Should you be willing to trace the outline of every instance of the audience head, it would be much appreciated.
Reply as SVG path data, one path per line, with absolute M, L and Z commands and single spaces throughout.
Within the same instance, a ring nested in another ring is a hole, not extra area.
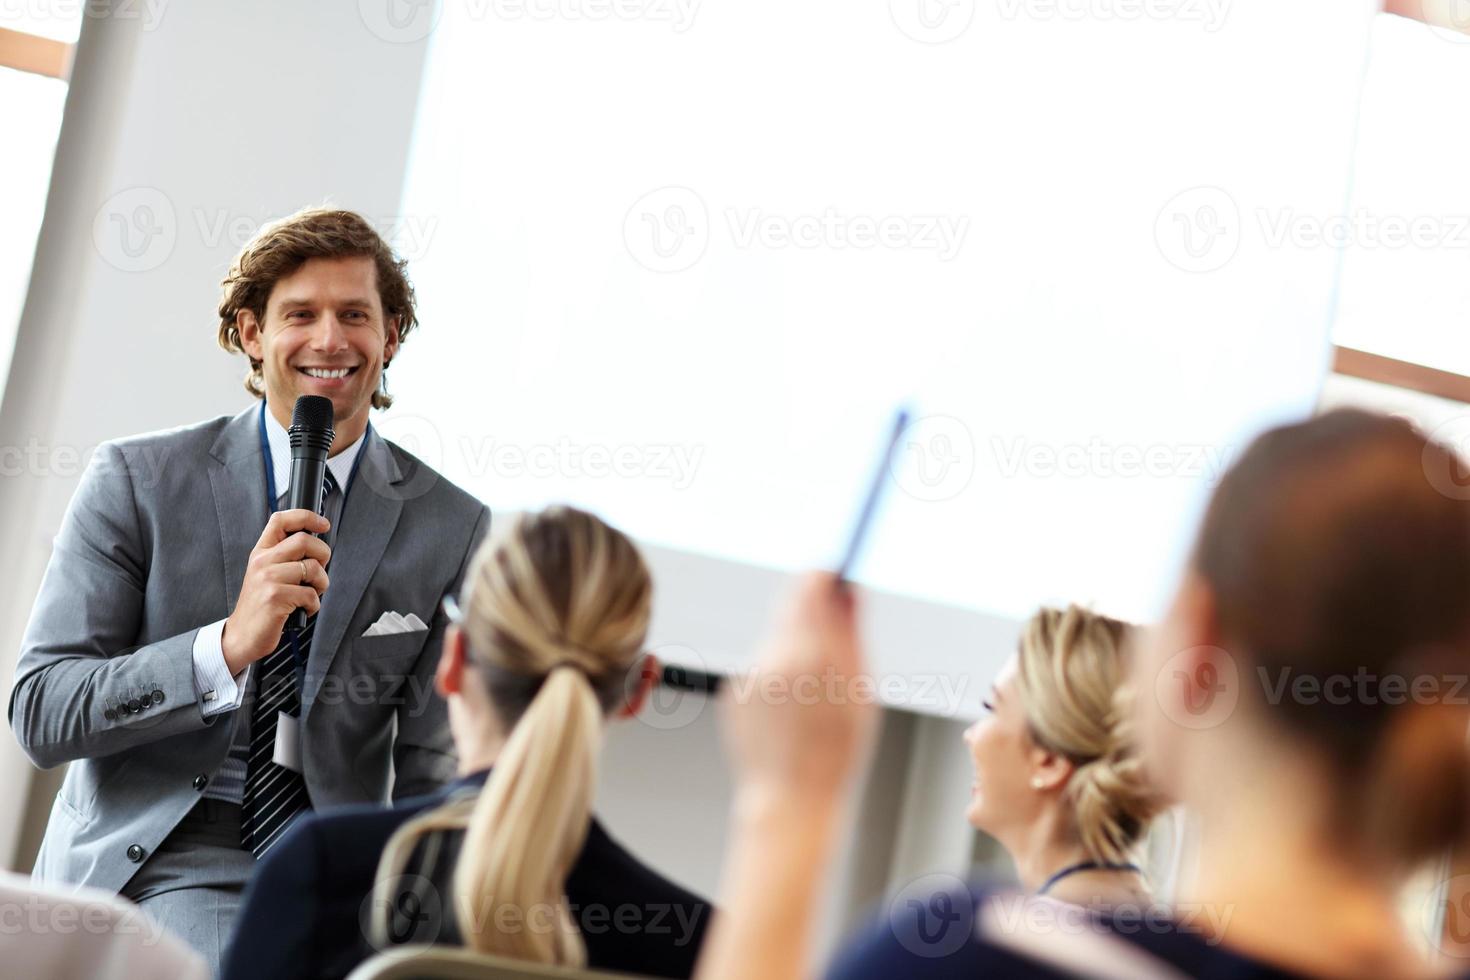
M 629 538 L 592 515 L 564 506 L 508 520 L 480 549 L 462 587 L 462 622 L 448 632 L 437 681 L 449 701 L 460 757 L 471 758 L 488 743 L 496 746 L 493 770 L 470 815 L 456 873 L 455 905 L 466 944 L 481 951 L 543 962 L 581 964 L 586 951 L 565 907 L 564 882 L 587 834 L 603 718 L 614 710 L 632 714 L 656 676 L 656 666 L 642 652 L 651 613 L 652 581 L 641 556 Z M 497 909 L 514 908 L 524 926 L 515 930 L 496 929 Z M 536 916 L 549 913 L 554 922 L 537 924 Z M 642 659 L 638 683 L 627 683 Z
M 1026 623 L 1016 655 L 1008 661 L 995 683 L 986 716 L 965 733 L 975 766 L 976 782 L 968 819 L 1011 849 L 1049 814 L 1050 824 L 1094 861 L 1110 864 L 1126 863 L 1159 805 L 1142 780 L 1139 766 L 1122 724 L 1117 695 L 1128 674 L 1126 660 L 1133 627 L 1073 605 L 1064 610 L 1043 608 Z
M 1430 475 L 1457 471 L 1452 453 L 1399 420 L 1353 410 L 1341 410 L 1269 432 L 1254 442 L 1223 479 L 1208 507 L 1188 569 L 1170 611 L 1138 660 L 1137 705 L 1146 766 L 1167 791 L 1207 812 L 1231 806 L 1233 795 L 1270 773 L 1291 772 L 1292 813 L 1310 813 L 1333 852 L 1366 868 L 1399 868 L 1461 839 L 1469 816 L 1465 697 L 1453 684 L 1470 663 L 1470 500 L 1437 489 Z

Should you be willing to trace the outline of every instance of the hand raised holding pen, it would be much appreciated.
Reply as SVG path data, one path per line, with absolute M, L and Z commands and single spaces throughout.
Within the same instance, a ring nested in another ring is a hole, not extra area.
M 722 889 L 727 903 L 704 946 L 697 974 L 700 980 L 798 980 L 809 969 L 818 884 L 824 877 L 841 836 L 842 806 L 853 777 L 869 757 L 878 716 L 870 677 L 866 675 L 853 592 L 833 574 L 811 574 L 802 579 L 759 654 L 752 675 L 726 683 L 724 732 L 736 775 L 729 850 Z
M 823 806 L 839 802 L 851 780 L 869 755 L 878 714 L 857 628 L 855 599 L 851 589 L 829 573 L 814 573 L 802 579 L 759 654 L 753 675 L 741 683 L 726 685 L 726 738 L 736 771 L 737 791 L 765 798 L 778 796 Z

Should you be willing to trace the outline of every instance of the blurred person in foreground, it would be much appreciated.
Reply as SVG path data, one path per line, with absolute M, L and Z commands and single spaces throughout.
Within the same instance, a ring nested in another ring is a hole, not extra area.
M 26 876 L 0 870 L 0 962 L 5 976 L 32 980 L 131 980 L 164 976 L 170 980 L 207 980 L 212 973 L 200 955 L 172 936 L 136 905 L 95 889 L 74 889 L 38 884 Z
M 635 715 L 659 676 L 657 661 L 643 652 L 652 606 L 652 579 L 633 542 L 591 514 L 563 506 L 514 518 L 481 547 L 468 574 L 437 668 L 436 688 L 446 698 L 462 777 L 443 791 L 384 810 L 360 806 L 312 816 L 294 828 L 261 866 L 247 893 L 238 938 L 225 960 L 225 980 L 341 977 L 372 953 L 402 943 L 444 943 L 541 963 L 598 968 L 665 977 L 690 977 L 710 918 L 710 905 L 647 867 L 615 841 L 590 813 L 606 720 Z
M 920 977 L 1413 977 L 1435 975 L 1397 910 L 1398 889 L 1411 869 L 1464 839 L 1470 804 L 1464 697 L 1406 697 L 1414 685 L 1451 693 L 1470 660 L 1470 501 L 1437 488 L 1461 462 L 1400 420 L 1344 409 L 1262 435 L 1220 482 L 1163 625 L 1147 640 L 1135 665 L 1134 707 L 1144 765 L 1165 791 L 1200 819 L 1198 866 L 1167 915 L 1098 914 L 1049 899 L 967 888 L 900 901 L 838 953 L 830 975 L 837 978 Z M 850 782 L 867 756 L 873 709 L 847 698 L 842 704 L 737 704 L 729 722 L 738 780 L 724 910 L 701 965 L 700 977 L 795 978 L 810 966 L 813 914 Z M 809 672 L 859 673 L 863 664 L 849 598 L 829 580 L 810 580 L 759 662 L 762 673 L 787 678 Z M 1298 677 L 1332 697 L 1306 697 Z

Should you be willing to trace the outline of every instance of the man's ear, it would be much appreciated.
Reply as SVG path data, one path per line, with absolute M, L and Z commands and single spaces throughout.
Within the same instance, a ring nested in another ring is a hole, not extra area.
M 395 315 L 387 319 L 385 330 L 384 362 L 385 368 L 390 360 L 395 356 L 400 342 L 400 317 Z
M 261 326 L 252 310 L 244 309 L 237 311 L 235 324 L 239 334 L 241 346 L 247 355 L 257 361 L 264 359 L 261 338 Z
M 464 633 L 456 626 L 451 625 L 446 629 L 440 658 L 435 673 L 435 686 L 438 693 L 446 698 L 459 693 L 462 689 L 465 666 L 466 647 Z
M 653 654 L 645 654 L 636 667 L 638 679 L 625 685 L 625 695 L 623 703 L 616 714 L 616 718 L 631 718 L 637 715 L 662 677 L 662 665 Z

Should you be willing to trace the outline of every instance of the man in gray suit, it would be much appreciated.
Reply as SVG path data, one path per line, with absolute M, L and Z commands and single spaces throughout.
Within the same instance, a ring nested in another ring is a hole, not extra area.
M 443 703 L 432 688 L 445 622 L 439 601 L 455 589 L 489 521 L 488 509 L 370 427 L 369 412 L 392 402 L 379 379 L 417 320 L 404 264 L 362 218 L 348 211 L 307 210 L 266 229 L 241 252 L 224 281 L 219 342 L 251 360 L 246 386 L 260 401 L 237 416 L 101 445 L 64 518 L 24 639 L 8 713 L 16 737 L 38 767 L 72 763 L 54 804 L 34 875 L 42 879 L 103 888 L 131 898 L 217 965 L 254 862 L 305 809 L 389 799 L 396 799 L 427 792 L 454 778 L 456 766 Z M 330 397 L 336 422 L 323 515 L 284 508 L 290 466 L 287 430 L 298 395 Z M 287 616 L 300 606 L 312 615 L 304 631 L 285 630 Z

